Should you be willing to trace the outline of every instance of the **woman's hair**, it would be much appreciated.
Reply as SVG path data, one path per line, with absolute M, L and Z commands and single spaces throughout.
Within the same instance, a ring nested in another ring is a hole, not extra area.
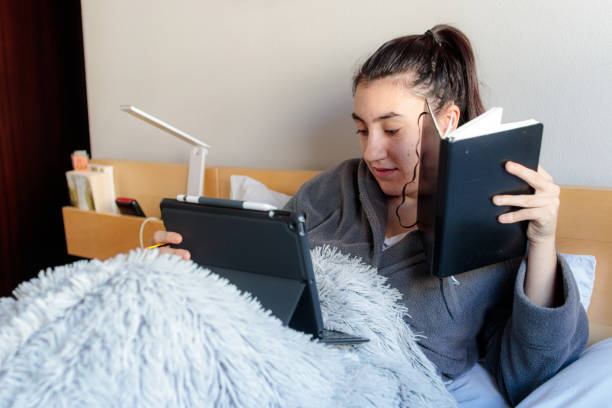
M 455 103 L 460 110 L 459 126 L 485 111 L 480 97 L 473 50 L 468 39 L 460 30 L 448 25 L 437 25 L 421 35 L 412 35 L 396 38 L 385 43 L 363 64 L 353 79 L 353 95 L 359 84 L 387 77 L 396 77 L 417 94 L 427 99 L 434 113 L 437 113 L 449 103 Z

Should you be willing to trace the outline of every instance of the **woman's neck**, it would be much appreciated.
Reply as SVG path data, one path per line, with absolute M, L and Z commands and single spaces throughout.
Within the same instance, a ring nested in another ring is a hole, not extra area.
M 417 213 L 417 197 L 406 196 L 404 203 L 402 205 L 402 197 L 389 197 L 387 204 L 388 211 L 386 232 L 385 237 L 387 238 L 417 229 L 416 225 L 406 229 L 405 226 L 410 226 L 416 223 Z M 398 218 L 396 210 L 400 203 L 399 212 L 399 220 Z

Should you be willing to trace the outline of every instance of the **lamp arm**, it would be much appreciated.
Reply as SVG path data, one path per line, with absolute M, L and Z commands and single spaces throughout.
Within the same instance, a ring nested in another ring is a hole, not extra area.
M 204 188 L 204 177 L 206 157 L 208 153 L 209 145 L 159 119 L 131 105 L 121 105 L 120 109 L 160 129 L 189 143 L 193 146 L 190 153 L 189 164 L 187 187 L 187 195 L 203 196 Z
M 189 167 L 187 187 L 187 194 L 195 196 L 204 196 L 204 183 L 205 165 L 206 157 L 208 153 L 208 149 L 200 146 L 195 146 L 191 149 L 189 161 Z
M 195 146 L 200 146 L 206 148 L 210 148 L 209 145 L 179 129 L 178 129 L 167 123 L 139 109 L 132 105 L 120 105 L 121 110 L 134 116 L 172 135 L 182 139 L 187 142 Z

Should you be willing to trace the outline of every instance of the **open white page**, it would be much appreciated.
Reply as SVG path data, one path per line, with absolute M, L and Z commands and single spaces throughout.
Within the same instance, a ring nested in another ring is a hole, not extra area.
M 461 140 L 509 130 L 539 123 L 539 122 L 533 119 L 502 124 L 501 122 L 502 112 L 502 108 L 498 107 L 490 109 L 472 120 L 458 128 L 444 138 L 450 141 Z
M 501 124 L 503 109 L 500 107 L 493 107 L 470 121 L 464 124 L 446 136 L 445 138 L 459 140 L 494 132 Z

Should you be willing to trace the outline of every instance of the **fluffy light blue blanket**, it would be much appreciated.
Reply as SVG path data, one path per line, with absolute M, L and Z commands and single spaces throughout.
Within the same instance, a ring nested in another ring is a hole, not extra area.
M 226 281 L 188 261 L 153 251 L 137 251 L 105 261 L 83 261 L 44 272 L 15 289 L 14 298 L 0 299 L 0 406 L 33 407 L 67 406 L 142 407 L 170 406 L 253 407 L 367 407 L 442 407 L 455 405 L 434 368 L 415 344 L 415 336 L 403 320 L 407 312 L 398 302 L 399 292 L 388 287 L 375 270 L 330 248 L 316 248 L 312 253 L 326 327 L 369 337 L 371 342 L 355 347 L 330 347 L 311 340 L 308 336 L 285 327 L 249 296 L 240 292 Z

